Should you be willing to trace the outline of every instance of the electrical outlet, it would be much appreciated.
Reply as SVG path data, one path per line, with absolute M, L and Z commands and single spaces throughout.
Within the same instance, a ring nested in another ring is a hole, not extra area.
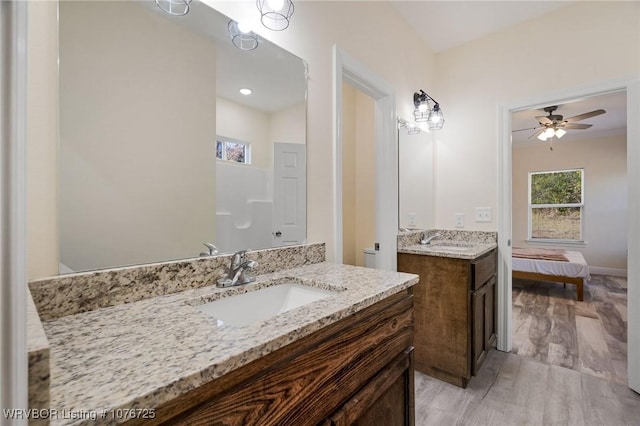
M 478 222 L 490 222 L 492 221 L 491 212 L 491 208 L 489 207 L 476 207 L 475 210 L 475 221 Z
M 408 221 L 409 227 L 413 228 L 414 227 L 416 226 L 416 213 L 408 213 Z
M 455 227 L 458 228 L 464 228 L 464 213 L 455 213 Z

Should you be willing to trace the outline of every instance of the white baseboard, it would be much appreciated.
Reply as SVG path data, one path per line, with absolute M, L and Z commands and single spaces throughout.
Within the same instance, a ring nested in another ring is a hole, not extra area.
M 620 277 L 627 277 L 627 269 L 621 269 L 601 267 L 596 267 L 590 266 L 589 269 L 590 274 L 603 275 L 615 276 Z

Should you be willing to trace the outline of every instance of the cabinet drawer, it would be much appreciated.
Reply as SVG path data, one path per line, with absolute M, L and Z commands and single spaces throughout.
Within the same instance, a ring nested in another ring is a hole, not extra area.
M 492 250 L 491 252 L 475 261 L 471 265 L 471 281 L 472 291 L 478 288 L 488 281 L 495 274 L 496 268 L 496 250 Z

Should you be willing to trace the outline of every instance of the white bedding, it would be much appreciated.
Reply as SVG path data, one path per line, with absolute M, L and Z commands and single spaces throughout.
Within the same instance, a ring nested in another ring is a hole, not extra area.
M 512 257 L 512 267 L 514 271 L 518 271 L 535 273 L 547 275 L 574 277 L 581 277 L 590 279 L 588 266 L 584 258 L 580 252 L 568 251 L 565 254 L 569 262 L 531 259 Z

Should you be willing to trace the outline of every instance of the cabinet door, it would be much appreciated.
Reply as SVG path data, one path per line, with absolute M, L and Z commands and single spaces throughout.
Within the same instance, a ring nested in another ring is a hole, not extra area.
M 496 280 L 494 276 L 486 285 L 485 308 L 484 322 L 485 326 L 485 337 L 486 341 L 485 346 L 487 352 L 491 347 L 495 346 L 496 341 L 497 321 L 497 313 L 495 309 L 496 303 Z
M 353 397 L 343 405 L 344 406 L 330 417 L 331 424 L 336 426 L 356 425 L 367 426 L 374 425 L 397 426 L 413 426 L 415 422 L 414 417 L 414 384 L 413 349 L 412 346 L 390 363 Z
M 476 375 L 486 356 L 487 346 L 486 344 L 488 340 L 485 334 L 485 311 L 487 291 L 487 286 L 485 285 L 472 293 L 472 316 L 473 320 L 472 339 L 472 374 Z

